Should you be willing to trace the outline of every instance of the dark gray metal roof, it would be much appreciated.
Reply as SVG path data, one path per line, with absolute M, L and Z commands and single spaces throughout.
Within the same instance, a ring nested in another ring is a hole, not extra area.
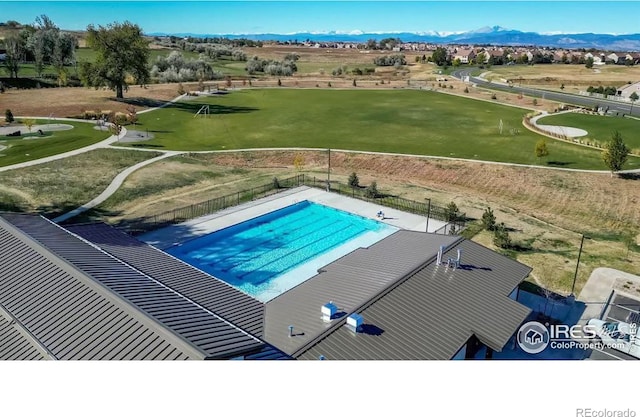
M 42 360 L 48 357 L 46 353 L 39 345 L 36 341 L 32 339 L 22 326 L 0 306 L 0 360 Z
M 164 252 L 138 240 L 104 223 L 72 225 L 65 228 L 70 231 L 91 242 L 107 252 L 206 308 L 254 335 L 259 337 L 262 335 L 264 308 L 262 303 L 222 281 L 183 262 Z
M 316 276 L 266 304 L 265 340 L 295 357 L 315 359 L 322 355 L 329 359 L 450 359 L 473 334 L 493 349 L 501 350 L 519 324 L 525 319 L 530 310 L 507 297 L 529 273 L 530 268 L 475 243 L 456 236 L 447 236 L 407 231 L 399 231 L 367 249 L 360 249 L 332 263 Z M 455 258 L 457 248 L 462 248 L 462 267 L 455 270 L 436 265 L 435 259 L 440 245 L 448 246 L 443 259 Z M 343 326 L 347 315 L 355 311 L 362 313 L 368 334 L 354 334 Z M 320 306 L 331 300 L 346 314 L 328 325 L 321 320 Z M 294 325 L 293 337 L 288 336 L 288 325 Z
M 435 359 L 444 360 L 452 358 L 473 334 L 484 344 L 499 352 L 532 310 L 507 297 L 532 269 L 469 240 L 463 240 L 450 247 L 443 258 L 455 258 L 456 249 L 462 249 L 461 268 L 450 269 L 432 262 L 413 275 L 401 281 L 391 290 L 382 294 L 358 311 L 364 318 L 365 332 L 356 334 L 342 325 L 337 326 L 319 341 L 299 355 L 301 359 L 316 359 L 321 355 L 329 359 Z
M 155 322 L 158 326 L 181 338 L 206 358 L 227 358 L 245 355 L 261 349 L 264 345 L 262 341 L 166 286 L 78 237 L 71 234 L 62 228 L 41 217 L 15 214 L 2 215 L 6 220 L 44 246 L 48 250 L 82 271 L 118 296 L 137 308 Z
M 386 287 L 420 267 L 438 251 L 440 245 L 449 245 L 458 240 L 458 236 L 437 235 L 406 231 L 399 231 L 367 248 L 361 248 L 345 256 L 322 268 L 319 274 L 267 303 L 265 313 L 264 340 L 292 355 L 305 345 L 314 341 L 318 336 L 329 328 L 329 324 L 322 322 L 320 312 L 321 306 L 332 300 L 343 312 L 351 312 L 373 298 Z M 294 325 L 295 337 L 288 337 L 288 325 Z
M 0 324 L 0 357 L 8 359 L 40 359 L 50 352 L 50 358 L 58 359 L 188 359 L 198 353 L 180 339 L 156 327 L 153 322 L 136 309 L 119 299 L 73 266 L 54 256 L 39 244 L 22 233 L 3 219 L 4 215 L 0 215 L 0 303 L 2 307 Z M 40 219 L 32 215 L 30 219 Z

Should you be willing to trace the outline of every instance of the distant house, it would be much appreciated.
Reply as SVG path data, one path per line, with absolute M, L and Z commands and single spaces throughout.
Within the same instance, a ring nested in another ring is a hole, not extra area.
M 624 55 L 613 52 L 606 56 L 606 58 L 605 62 L 617 64 L 619 63 L 623 63 L 624 59 Z
M 589 52 L 585 54 L 584 53 L 584 57 L 585 61 L 589 59 L 590 57 L 593 61 L 593 64 L 596 65 L 603 65 L 604 63 L 603 59 L 602 58 L 599 54 L 595 53 L 596 54 Z
M 473 61 L 473 60 L 476 56 L 477 55 L 473 49 L 459 49 L 453 56 L 454 60 L 457 59 L 463 64 L 468 64 Z
M 625 85 L 617 89 L 616 94 L 616 95 L 621 97 L 628 98 L 635 92 L 639 97 L 640 95 L 640 82 L 635 82 L 637 83 L 629 84 Z
M 640 64 L 640 53 L 636 52 L 632 52 L 634 53 L 627 53 L 625 56 L 625 61 L 630 61 L 632 65 L 635 65 Z

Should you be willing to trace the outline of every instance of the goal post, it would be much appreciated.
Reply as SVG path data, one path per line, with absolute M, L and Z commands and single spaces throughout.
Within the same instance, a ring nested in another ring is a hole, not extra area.
M 202 116 L 206 118 L 209 116 L 210 112 L 210 110 L 209 105 L 203 105 L 197 112 L 194 116 L 194 118 L 198 116 Z

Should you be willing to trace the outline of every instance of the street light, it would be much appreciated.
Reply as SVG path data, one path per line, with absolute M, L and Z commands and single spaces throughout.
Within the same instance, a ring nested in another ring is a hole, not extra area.
M 431 200 L 430 198 L 424 198 L 428 201 L 427 212 L 427 217 L 425 233 L 426 231 L 428 234 L 429 218 L 430 216 Z
M 575 271 L 574 276 L 571 292 L 571 296 L 574 296 L 575 284 L 576 284 L 577 276 L 579 265 L 581 254 L 583 248 L 583 244 L 585 239 L 591 239 L 583 234 L 581 236 L 581 240 L 579 252 Z
M 331 161 L 331 151 L 329 147 L 328 152 L 328 163 L 327 176 L 327 180 L 326 191 L 329 192 L 330 190 L 330 179 Z

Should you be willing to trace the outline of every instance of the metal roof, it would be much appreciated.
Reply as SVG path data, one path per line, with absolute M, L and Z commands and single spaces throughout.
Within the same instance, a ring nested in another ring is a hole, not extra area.
M 0 357 L 4 359 L 40 359 L 48 357 L 54 359 L 188 359 L 198 353 L 180 339 L 156 327 L 154 323 L 136 309 L 116 297 L 83 273 L 68 263 L 54 256 L 43 247 L 2 219 L 11 215 L 0 215 L 0 305 Z
M 42 360 L 48 358 L 47 352 L 41 348 L 37 341 L 32 339 L 24 327 L 19 324 L 4 308 L 0 307 L 0 360 Z
M 355 333 L 341 325 L 334 327 L 332 332 L 301 354 L 299 358 L 316 359 L 321 355 L 329 359 L 451 359 L 473 334 L 492 350 L 500 351 L 532 310 L 507 297 L 530 272 L 530 268 L 468 240 L 462 240 L 445 252 L 444 259 L 455 257 L 456 249 L 462 249 L 461 268 L 452 269 L 432 262 L 412 276 L 400 281 L 396 287 L 380 296 L 358 311 L 364 318 L 365 328 L 363 333 Z
M 48 250 L 88 275 L 103 286 L 141 311 L 157 324 L 158 328 L 166 329 L 171 333 L 178 336 L 200 353 L 205 358 L 227 358 L 245 355 L 261 349 L 264 345 L 262 341 L 163 284 L 103 251 L 97 247 L 43 218 L 30 215 L 7 214 L 3 215 L 6 220 L 44 246 Z
M 122 260 L 130 265 L 229 321 L 258 337 L 262 335 L 264 308 L 262 303 L 222 281 L 158 249 L 140 241 L 104 223 L 92 223 L 94 224 L 73 225 L 66 227 L 66 229 L 93 243 L 108 253 Z
M 408 231 L 399 231 L 367 248 L 361 248 L 322 268 L 317 275 L 270 301 L 266 305 L 265 316 L 264 339 L 289 354 L 294 354 L 307 344 L 312 342 L 331 326 L 321 321 L 320 307 L 331 300 L 343 312 L 351 312 L 369 301 L 385 288 L 423 265 L 428 258 L 434 256 L 440 245 L 449 245 L 462 238 L 457 236 L 439 235 Z M 294 325 L 294 337 L 288 337 L 288 329 L 290 325 Z
M 475 243 L 456 236 L 447 236 L 407 231 L 400 231 L 366 249 L 361 249 L 332 263 L 316 276 L 266 304 L 265 339 L 296 358 L 316 359 L 321 355 L 328 359 L 451 359 L 473 334 L 493 350 L 501 350 L 530 310 L 507 297 L 529 273 L 530 268 Z M 443 259 L 455 258 L 457 248 L 463 249 L 461 267 L 454 270 L 436 265 L 435 259 L 440 245 L 447 246 Z M 321 320 L 320 307 L 331 300 L 345 313 L 341 318 L 325 323 Z M 364 317 L 365 333 L 355 334 L 344 326 L 346 315 L 356 311 Z M 288 336 L 288 325 L 294 325 L 293 337 Z

